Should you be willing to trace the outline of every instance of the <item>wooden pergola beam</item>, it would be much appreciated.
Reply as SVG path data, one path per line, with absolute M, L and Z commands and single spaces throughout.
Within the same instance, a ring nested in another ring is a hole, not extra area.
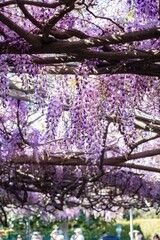
M 30 157 L 26 155 L 21 155 L 23 156 L 18 156 L 13 159 L 12 158 L 12 163 L 15 164 L 44 164 L 58 165 L 62 165 L 66 166 L 70 165 L 73 166 L 80 165 L 84 166 L 88 164 L 88 161 L 85 159 L 78 157 L 77 158 L 75 157 L 68 158 L 52 156 L 44 156 L 44 158 L 38 160 L 40 161 L 38 162 L 33 158 L 35 157 Z M 144 158 L 160 155 L 160 148 L 157 149 L 149 150 L 138 153 L 134 153 L 127 156 L 109 157 L 111 158 L 104 159 L 103 165 L 106 165 L 117 166 L 130 160 L 138 160 Z

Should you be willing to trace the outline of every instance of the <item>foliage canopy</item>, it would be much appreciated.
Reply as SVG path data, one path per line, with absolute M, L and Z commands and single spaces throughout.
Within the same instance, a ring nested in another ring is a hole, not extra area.
M 127 0 L 104 1 L 100 0 L 5 0 L 0 0 L 0 79 L 1 83 L 0 98 L 1 103 L 0 112 L 0 212 L 0 221 L 6 225 L 6 207 L 19 207 L 25 209 L 29 206 L 54 213 L 58 217 L 71 216 L 78 214 L 79 206 L 87 212 L 97 212 L 105 215 L 107 210 L 115 211 L 117 208 L 134 206 L 138 208 L 146 208 L 153 205 L 158 211 L 160 202 L 159 159 L 160 149 L 159 145 L 160 129 L 160 84 L 159 80 L 160 72 L 160 42 L 159 9 L 158 0 Z

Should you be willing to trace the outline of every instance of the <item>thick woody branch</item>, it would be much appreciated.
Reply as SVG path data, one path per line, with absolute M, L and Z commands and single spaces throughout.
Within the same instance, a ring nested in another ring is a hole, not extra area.
M 140 140 L 135 142 L 135 143 L 130 146 L 131 149 L 134 149 L 142 144 L 146 143 L 152 140 L 158 139 L 160 136 L 157 134 L 153 135 L 152 137 L 148 138 L 144 138 Z
M 83 57 L 85 59 L 91 59 L 96 58 L 100 60 L 105 60 L 109 61 L 111 60 L 115 60 L 138 59 L 146 59 L 151 58 L 156 59 L 160 59 L 160 52 L 159 50 L 153 51 L 145 51 L 141 52 L 134 50 L 136 51 L 132 51 L 112 52 L 102 52 L 98 51 L 84 50 L 80 50 L 82 51 L 78 52 L 77 56 Z
M 124 163 L 122 164 L 118 164 L 117 166 L 128 168 L 140 170 L 152 172 L 155 172 L 160 173 L 160 168 L 148 166 L 135 164 Z
M 77 61 L 82 61 L 86 59 L 92 59 L 96 58 L 99 60 L 106 60 L 107 62 L 115 60 L 117 61 L 126 60 L 131 59 L 129 60 L 136 59 L 155 59 L 157 62 L 158 58 L 160 61 L 160 52 L 159 50 L 151 51 L 137 52 L 139 51 L 132 51 L 126 52 L 128 51 L 122 52 L 103 52 L 87 50 L 81 50 L 81 51 L 75 54 L 73 54 L 69 56 L 61 55 L 63 56 L 51 57 L 47 57 L 39 58 L 39 59 L 35 57 L 34 60 L 35 63 L 42 64 L 52 64 L 56 63 L 73 62 L 73 60 L 79 62 Z M 130 62 L 130 63 L 132 67 L 132 62 Z M 133 64 L 135 63 L 134 61 Z
M 15 32 L 22 38 L 26 40 L 27 42 L 33 44 L 31 45 L 37 47 L 41 46 L 41 44 L 38 38 L 34 35 L 26 31 L 11 20 L 1 13 L 0 14 L 0 21 L 8 27 Z
M 148 123 L 159 124 L 160 126 L 160 118 L 155 117 L 145 113 L 138 110 L 136 112 L 136 117 L 137 119 L 146 123 Z
M 91 77 L 93 75 L 112 74 L 132 74 L 146 76 L 155 76 L 159 77 L 160 75 L 160 70 L 159 66 L 155 64 L 154 66 L 146 67 L 141 66 L 136 68 L 130 68 L 128 69 L 125 65 L 125 64 L 120 66 L 118 65 L 108 66 L 99 68 L 95 68 L 95 71 L 90 73 Z M 65 75 L 66 74 L 74 75 L 76 71 L 77 66 L 74 67 L 70 65 L 66 65 L 64 66 L 57 66 L 54 70 L 54 68 L 49 69 L 49 74 Z M 69 63 L 69 58 L 68 61 Z
M 109 158 L 104 161 L 104 164 L 108 165 L 112 164 L 110 165 L 115 165 L 126 162 L 130 160 L 137 160 L 143 158 L 145 158 L 153 156 L 160 155 L 160 149 L 152 149 L 154 150 L 149 150 L 137 153 L 131 154 L 129 156 L 125 156 L 113 157 Z
M 76 29 L 66 30 L 62 32 L 56 29 L 53 30 L 53 28 L 51 32 L 56 38 L 62 39 L 66 39 L 70 38 L 74 36 L 78 38 L 83 39 L 88 38 L 89 36 L 85 34 L 85 33 L 81 31 Z
M 154 132 L 158 134 L 160 134 L 160 125 L 155 124 L 151 123 L 146 124 L 145 122 L 137 120 L 138 119 L 135 119 L 135 123 L 136 127 L 137 127 L 146 131 L 149 131 Z
M 84 39 L 90 37 L 81 31 L 76 29 L 74 29 L 61 31 L 55 27 L 51 27 L 53 28 L 50 31 L 50 35 L 53 36 L 58 39 L 68 39 L 74 36 L 80 39 Z M 43 34 L 42 30 L 41 32 L 40 30 L 39 34 Z
M 51 8 L 55 8 L 59 6 L 64 4 L 64 3 L 60 1 L 55 3 L 49 3 L 43 2 L 33 1 L 23 0 L 23 4 L 28 5 L 36 6 L 41 7 Z M 5 7 L 11 5 L 15 5 L 16 3 L 17 5 L 16 0 L 10 0 L 12 1 L 7 1 L 0 3 L 0 8 Z
M 71 56 L 73 55 L 69 56 L 63 55 L 62 56 L 52 57 L 41 57 L 33 56 L 32 59 L 34 63 L 38 64 L 49 65 L 53 65 L 58 63 L 62 63 L 73 62 L 77 61 L 77 60 L 76 56 Z
M 27 19 L 28 19 L 37 27 L 41 29 L 42 29 L 42 25 L 28 12 L 24 5 L 24 1 L 20 0 L 16 0 L 16 2 L 18 6 L 21 10 Z
M 141 115 L 137 112 L 136 115 L 134 122 L 135 122 L 135 126 L 140 129 L 143 129 L 144 131 L 148 131 L 157 133 L 159 136 L 160 132 L 160 125 L 156 124 L 153 124 L 151 121 L 150 117 L 148 117 L 148 120 L 149 124 L 146 124 L 147 118 L 146 114 L 145 117 L 145 121 L 136 119 L 140 117 L 138 116 L 143 116 L 142 112 Z M 107 119 L 110 123 L 110 121 L 113 122 L 117 122 L 118 124 L 119 120 L 117 117 L 117 119 L 114 117 L 110 117 L 112 116 L 107 115 Z M 155 120 L 157 120 L 158 122 L 158 120 L 156 117 Z M 154 119 L 154 117 L 152 118 Z
M 87 165 L 88 161 L 85 159 L 76 158 L 76 157 L 68 159 L 69 158 L 50 156 L 46 158 L 45 156 L 43 159 L 42 158 L 38 164 L 36 161 L 35 159 L 34 161 L 34 157 L 29 157 L 25 155 L 22 156 L 17 156 L 14 160 L 13 158 L 12 163 L 17 164 L 29 164 L 56 165 L 69 165 L 73 166 L 78 165 Z M 119 166 L 117 165 L 123 163 L 124 163 L 130 160 L 138 160 L 142 158 L 145 158 L 153 156 L 160 155 L 160 149 L 155 149 L 151 150 L 145 151 L 139 153 L 135 153 L 128 156 L 123 156 L 111 157 L 103 160 L 103 165 Z
M 113 44 L 128 43 L 136 41 L 140 41 L 150 39 L 157 38 L 157 40 L 160 36 L 160 27 L 155 27 L 157 28 L 146 29 L 148 30 L 137 31 L 121 34 L 111 35 L 107 37 L 95 38 L 91 38 L 75 41 L 74 42 L 68 41 L 61 41 L 61 40 L 54 42 L 49 43 L 39 47 L 37 43 L 37 47 L 33 46 L 28 50 L 24 53 L 30 54 L 34 54 L 61 53 L 59 54 L 66 53 L 75 53 L 76 55 L 76 51 L 80 51 L 89 48 L 93 47 L 97 47 L 109 44 Z M 26 32 L 24 31 L 19 31 L 22 29 L 18 29 L 17 26 L 13 25 L 12 27 L 13 22 L 6 17 L 2 15 L 3 17 L 3 22 L 7 21 L 8 26 L 13 30 L 15 29 L 23 38 L 23 33 L 25 36 Z M 7 48 L 8 54 L 13 52 L 12 48 Z M 30 38 L 29 38 L 31 43 L 32 42 L 31 37 L 29 34 Z M 17 54 L 20 53 L 17 50 Z M 36 40 L 37 42 L 37 37 Z
M 44 27 L 43 32 L 43 36 L 44 40 L 47 40 L 48 37 L 52 28 L 53 27 L 54 27 L 57 22 L 66 15 L 66 14 L 74 9 L 74 6 L 75 0 L 71 0 L 73 1 L 70 1 L 69 5 L 68 5 L 62 10 L 57 14 L 55 14 L 55 16 L 49 19 L 49 20 Z

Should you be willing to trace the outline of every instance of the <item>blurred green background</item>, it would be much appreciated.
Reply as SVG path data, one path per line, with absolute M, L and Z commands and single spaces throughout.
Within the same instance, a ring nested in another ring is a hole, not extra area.
M 110 222 L 106 222 L 102 217 L 95 218 L 93 215 L 88 218 L 87 219 L 85 215 L 81 210 L 78 217 L 69 221 L 65 220 L 66 221 L 60 222 L 46 221 L 42 219 L 41 215 L 31 215 L 29 218 L 29 226 L 30 232 L 36 231 L 40 231 L 43 236 L 43 240 L 49 240 L 51 231 L 56 227 L 64 225 L 67 226 L 68 238 L 69 240 L 76 227 L 81 227 L 86 240 L 98 240 L 101 236 L 103 231 L 107 231 L 111 235 L 117 236 L 116 230 L 116 226 L 120 224 L 122 227 L 121 240 L 129 240 L 130 223 L 129 220 L 129 213 L 126 211 L 120 219 L 114 219 Z M 158 233 L 160 236 L 160 215 L 155 213 L 154 210 L 147 212 L 139 211 L 141 210 L 133 210 L 134 214 L 133 219 L 134 230 L 138 230 L 143 233 L 145 240 L 149 240 L 154 233 Z M 8 240 L 12 240 L 16 239 L 17 235 L 20 234 L 22 235 L 24 240 L 28 239 L 27 238 L 27 229 L 28 219 L 24 216 L 18 216 L 16 215 L 9 218 L 10 228 L 3 229 L 3 235 L 4 239 Z M 2 225 L 1 228 L 2 230 Z

